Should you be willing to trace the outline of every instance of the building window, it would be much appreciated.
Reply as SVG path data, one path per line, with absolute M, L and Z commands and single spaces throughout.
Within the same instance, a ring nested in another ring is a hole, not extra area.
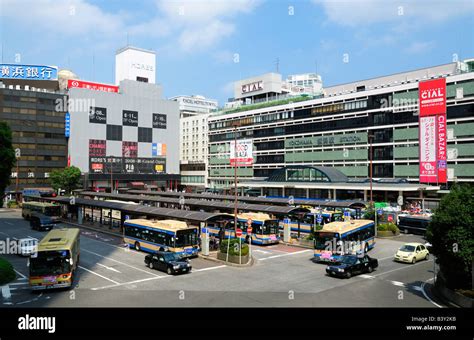
M 107 140 L 114 140 L 121 141 L 122 139 L 122 126 L 118 125 L 111 125 L 107 124 L 107 128 L 106 137 Z
M 138 142 L 142 142 L 151 143 L 152 141 L 152 128 L 148 128 L 140 127 L 138 129 Z

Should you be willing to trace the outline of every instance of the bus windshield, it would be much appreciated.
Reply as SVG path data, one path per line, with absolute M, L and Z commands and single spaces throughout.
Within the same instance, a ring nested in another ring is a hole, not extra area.
M 262 229 L 263 233 L 263 234 L 268 235 L 273 234 L 277 234 L 279 230 L 279 224 L 278 220 L 268 220 L 266 221 L 265 221 Z
M 69 262 L 70 256 L 69 251 L 65 250 L 59 251 L 53 251 L 39 252 L 35 258 L 33 257 L 30 258 L 30 275 L 33 276 L 58 275 L 68 273 L 71 271 L 71 266 Z
M 333 243 L 333 241 L 335 238 L 335 234 L 330 232 L 317 232 L 315 236 L 315 249 L 322 250 L 326 249 L 328 245 L 329 242 Z
M 44 208 L 44 214 L 47 216 L 59 216 L 60 214 L 60 206 L 48 206 Z
M 181 230 L 177 231 L 176 238 L 176 247 L 181 247 L 197 245 L 197 233 L 196 229 L 188 229 L 186 230 Z

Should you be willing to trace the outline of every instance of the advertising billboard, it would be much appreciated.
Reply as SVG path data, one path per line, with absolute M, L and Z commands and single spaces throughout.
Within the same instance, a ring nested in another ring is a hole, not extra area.
M 106 157 L 90 157 L 89 159 L 89 171 L 92 173 L 110 174 L 111 170 L 115 174 L 125 173 L 144 174 L 152 174 L 164 172 L 166 171 L 166 158 L 132 158 L 108 156 Z
M 437 183 L 447 183 L 447 131 L 446 114 L 441 114 L 436 116 L 437 124 L 437 160 L 438 178 Z
M 36 65 L 29 65 L 7 64 L 0 64 L 0 78 L 7 79 L 37 80 L 58 80 L 58 69 L 56 66 Z
M 437 122 L 435 116 L 430 116 L 426 117 L 420 117 L 420 182 L 429 183 L 437 183 L 437 160 L 436 129 Z
M 167 127 L 167 119 L 166 114 L 163 114 L 153 113 L 153 128 L 166 129 Z
M 122 143 L 122 156 L 126 158 L 137 158 L 138 154 L 138 142 L 134 142 L 124 141 Z
M 105 157 L 106 155 L 106 140 L 89 139 L 89 156 L 92 157 Z
M 108 92 L 118 93 L 119 89 L 119 87 L 117 86 L 99 83 L 89 82 L 80 80 L 70 79 L 69 78 L 67 85 L 68 89 L 71 88 L 85 88 L 85 89 L 101 91 Z
M 107 110 L 106 108 L 98 107 L 90 107 L 89 114 L 89 122 L 91 123 L 102 124 L 106 124 L 107 118 Z
M 137 127 L 138 125 L 138 113 L 137 111 L 123 110 L 123 115 L 122 113 L 123 121 L 122 119 L 123 126 L 133 126 Z
M 441 114 L 446 113 L 446 78 L 442 78 L 438 79 L 421 82 L 419 84 L 419 109 L 420 117 L 431 115 Z
M 248 166 L 252 165 L 253 161 L 253 144 L 252 140 L 238 140 L 236 148 L 234 141 L 230 141 L 230 166 Z

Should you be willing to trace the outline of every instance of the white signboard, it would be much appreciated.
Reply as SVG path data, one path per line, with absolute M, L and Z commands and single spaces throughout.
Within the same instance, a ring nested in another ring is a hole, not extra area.
M 230 141 L 230 164 L 233 166 L 248 166 L 252 165 L 253 161 L 253 144 L 252 140 L 238 140 L 236 148 L 234 141 Z

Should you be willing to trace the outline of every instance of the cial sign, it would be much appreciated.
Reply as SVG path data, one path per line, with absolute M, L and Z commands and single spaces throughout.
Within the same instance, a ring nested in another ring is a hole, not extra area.
M 438 79 L 422 82 L 419 83 L 419 113 L 420 117 L 431 115 L 441 114 L 446 113 L 446 78 L 441 78 L 443 79 Z
M 242 85 L 241 89 L 241 93 L 244 94 L 251 92 L 253 92 L 263 90 L 264 86 L 263 85 L 263 81 L 258 81 L 251 83 Z

